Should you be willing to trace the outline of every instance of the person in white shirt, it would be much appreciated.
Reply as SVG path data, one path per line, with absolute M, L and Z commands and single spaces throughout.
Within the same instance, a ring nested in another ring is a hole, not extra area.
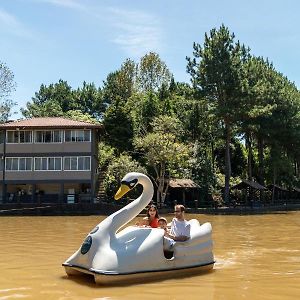
M 190 224 L 185 219 L 184 213 L 186 208 L 182 205 L 175 205 L 175 209 L 174 210 L 175 216 L 172 221 L 170 231 L 165 233 L 165 237 L 164 246 L 165 250 L 170 250 L 176 242 L 183 242 L 189 239 L 190 237 Z

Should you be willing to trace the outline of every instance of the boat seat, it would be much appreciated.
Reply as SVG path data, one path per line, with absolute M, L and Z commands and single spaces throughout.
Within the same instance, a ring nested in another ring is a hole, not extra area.
M 173 251 L 165 250 L 164 251 L 164 255 L 166 259 L 172 259 L 174 256 L 174 252 Z

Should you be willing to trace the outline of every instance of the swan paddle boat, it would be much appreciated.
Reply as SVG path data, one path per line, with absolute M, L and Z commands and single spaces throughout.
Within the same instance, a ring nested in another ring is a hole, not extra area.
M 109 216 L 100 223 L 88 234 L 80 248 L 69 258 L 63 264 L 65 270 L 68 275 L 78 275 L 85 273 L 94 276 L 95 282 L 100 284 L 121 283 L 129 280 L 167 278 L 181 276 L 189 276 L 204 270 L 209 270 L 213 268 L 214 262 L 214 258 L 212 250 L 212 228 L 210 223 L 201 224 L 195 219 L 190 220 L 190 239 L 184 242 L 175 242 L 171 254 L 166 258 L 163 246 L 164 230 L 159 228 L 149 228 L 145 227 L 129 226 L 120 231 L 120 229 L 135 217 L 148 205 L 152 198 L 154 190 L 151 180 L 145 175 L 140 173 L 130 172 L 122 179 L 121 186 L 115 196 L 115 200 L 119 199 L 129 191 L 139 184 L 143 185 L 143 192 L 139 197 L 118 211 Z

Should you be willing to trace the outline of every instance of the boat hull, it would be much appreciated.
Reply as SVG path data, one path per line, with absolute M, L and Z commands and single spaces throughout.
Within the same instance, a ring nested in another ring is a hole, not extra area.
M 102 285 L 121 284 L 129 284 L 136 283 L 142 280 L 142 282 L 151 281 L 155 281 L 173 278 L 194 276 L 195 275 L 213 270 L 214 262 L 212 262 L 207 264 L 183 268 L 164 270 L 160 270 L 130 273 L 121 273 L 123 274 L 104 272 L 99 272 L 95 270 L 88 270 L 80 267 L 67 265 L 63 265 L 68 276 L 79 276 L 85 274 L 92 275 L 96 284 Z

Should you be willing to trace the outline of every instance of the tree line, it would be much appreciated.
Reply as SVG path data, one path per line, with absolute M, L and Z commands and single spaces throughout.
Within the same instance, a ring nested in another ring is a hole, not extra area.
M 186 58 L 190 83 L 178 82 L 157 53 L 150 52 L 142 57 L 137 63 L 130 59 L 126 59 L 118 70 L 108 74 L 101 87 L 96 87 L 94 83 L 83 82 L 82 87 L 74 89 L 64 80 L 47 86 L 42 84 L 37 92 L 21 111 L 25 118 L 47 116 L 63 116 L 86 121 L 103 123 L 105 131 L 99 144 L 99 167 L 106 173 L 105 184 L 108 198 L 112 195 L 125 173 L 134 170 L 145 172 L 151 176 L 156 186 L 157 202 L 164 202 L 168 191 L 170 178 L 190 178 L 200 185 L 203 195 L 221 194 L 225 203 L 229 203 L 230 185 L 243 179 L 255 180 L 263 185 L 276 184 L 289 188 L 300 185 L 299 167 L 300 163 L 300 94 L 297 86 L 276 69 L 268 59 L 252 54 L 250 48 L 241 43 L 227 27 L 223 25 L 206 33 L 203 45 L 194 42 L 192 55 Z M 0 89 L 2 121 L 8 118 L 14 103 L 7 99 L 8 92 L 14 89 L 13 76 L 5 64 L 0 64 Z

